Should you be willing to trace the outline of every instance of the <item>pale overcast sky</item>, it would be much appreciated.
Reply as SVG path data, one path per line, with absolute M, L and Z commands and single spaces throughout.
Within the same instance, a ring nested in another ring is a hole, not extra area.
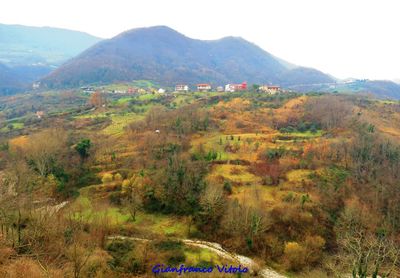
M 394 0 L 262 0 L 203 0 L 199 1 L 183 0 L 114 0 L 110 1 L 76 0 L 1 0 L 0 15 L 0 23 L 58 27 L 82 31 L 105 38 L 109 38 L 123 31 L 133 28 L 156 25 L 167 25 L 189 37 L 201 39 L 215 39 L 230 35 L 242 37 L 258 45 L 267 51 L 290 62 L 300 65 L 313 67 L 340 78 L 351 77 L 377 79 L 400 79 L 400 1 Z

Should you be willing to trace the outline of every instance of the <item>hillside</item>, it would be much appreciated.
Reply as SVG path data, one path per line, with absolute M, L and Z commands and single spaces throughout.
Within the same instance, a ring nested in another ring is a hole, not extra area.
M 11 93 L 17 90 L 22 85 L 19 79 L 17 78 L 12 70 L 3 64 L 0 63 L 0 92 L 5 93 Z
M 319 74 L 314 74 L 310 80 L 307 74 L 298 74 L 299 70 L 288 68 L 284 62 L 257 46 L 241 38 L 233 37 L 228 37 L 217 40 L 204 41 L 189 38 L 165 26 L 134 29 L 123 33 L 111 39 L 100 42 L 75 58 L 66 63 L 43 80 L 49 87 L 73 87 L 81 84 L 98 83 L 109 83 L 117 81 L 127 81 L 141 79 L 155 80 L 162 84 L 172 85 L 178 82 L 183 82 L 193 84 L 200 82 L 210 82 L 216 85 L 231 82 L 238 82 L 246 80 L 250 83 L 279 83 L 286 74 L 285 84 L 319 82 L 331 81 L 332 79 L 326 75 L 315 70 Z
M 30 93 L 0 98 L 0 202 L 1 206 L 0 277 L 75 277 L 132 277 L 152 277 L 156 264 L 168 266 L 214 267 L 214 271 L 204 277 L 223 277 L 216 267 L 224 264 L 247 267 L 259 275 L 244 274 L 240 277 L 313 278 L 346 277 L 362 268 L 366 277 L 386 277 L 389 272 L 400 278 L 400 204 L 399 186 L 400 160 L 400 104 L 392 101 L 382 101 L 352 94 L 307 94 L 290 93 L 271 95 L 259 92 L 225 92 L 153 94 L 144 92 L 130 95 L 110 93 L 89 93 L 69 90 Z M 179 277 L 162 273 L 160 277 Z M 42 111 L 41 118 L 37 118 L 37 111 Z
M 40 64 L 45 65 L 58 65 L 75 56 L 97 42 L 101 39 L 82 32 L 49 27 L 35 27 L 19 25 L 12 25 L 0 24 L 0 62 L 1 62 L 11 67 L 16 66 L 23 66 Z
M 55 68 L 94 44 L 101 39 L 81 32 L 49 27 L 34 27 L 18 25 L 10 25 L 0 24 L 0 62 L 8 67 L 6 72 L 3 66 L 1 70 L 0 81 L 0 93 L 9 93 L 18 91 L 28 87 L 35 81 L 50 73 Z
M 363 85 L 365 86 L 361 86 L 360 90 L 377 94 L 378 95 L 383 98 L 394 99 L 400 99 L 400 84 L 395 83 L 395 82 L 383 80 L 375 80 L 373 81 L 368 81 Z

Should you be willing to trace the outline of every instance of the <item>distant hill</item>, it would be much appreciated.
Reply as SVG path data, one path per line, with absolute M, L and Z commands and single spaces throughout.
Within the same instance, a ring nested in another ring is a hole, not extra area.
M 43 27 L 33 27 L 18 25 L 10 25 L 0 24 L 0 63 L 2 63 L 0 82 L 0 92 L 10 92 L 10 84 L 12 84 L 13 91 L 27 87 L 30 83 L 39 79 L 48 74 L 58 66 L 99 41 L 100 39 L 85 33 L 57 28 Z
M 381 80 L 347 80 L 346 82 L 342 81 L 335 83 L 307 84 L 309 85 L 303 84 L 293 85 L 288 88 L 302 92 L 318 91 L 325 92 L 355 93 L 373 93 L 376 97 L 384 99 L 400 99 L 400 84 L 391 81 Z
M 0 93 L 7 94 L 13 93 L 23 86 L 23 84 L 12 70 L 3 64 L 0 63 Z
M 393 99 L 400 99 L 400 85 L 396 83 L 391 81 L 381 80 L 367 80 L 369 81 L 362 82 L 358 82 L 354 85 L 353 86 L 352 91 L 366 92 L 375 94 L 382 98 Z
M 28 66 L 37 65 L 56 66 L 75 56 L 96 43 L 101 39 L 82 32 L 48 27 L 34 27 L 18 25 L 12 25 L 0 24 L 0 62 L 11 67 L 18 66 Z
M 144 79 L 157 81 L 161 84 L 170 85 L 182 82 L 193 84 L 200 82 L 209 82 L 215 85 L 236 82 L 248 81 L 249 83 L 270 84 L 292 84 L 298 82 L 305 84 L 317 82 L 329 82 L 334 81 L 331 77 L 313 69 L 298 68 L 274 56 L 255 45 L 241 38 L 235 37 L 228 37 L 218 40 L 203 41 L 189 38 L 168 27 L 161 26 L 133 29 L 108 40 L 101 41 L 78 56 L 66 63 L 42 80 L 49 88 L 73 87 L 85 84 L 138 80 Z M 312 73 L 310 77 L 308 73 Z

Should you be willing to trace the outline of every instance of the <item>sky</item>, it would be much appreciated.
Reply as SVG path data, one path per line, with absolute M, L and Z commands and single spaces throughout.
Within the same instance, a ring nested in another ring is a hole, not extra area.
M 93 0 L 1 0 L 0 23 L 58 27 L 82 31 L 104 38 L 110 38 L 128 29 L 157 25 L 166 25 L 192 38 L 201 39 L 216 39 L 226 36 L 239 36 L 252 42 L 274 55 L 297 65 L 313 67 L 339 78 L 400 79 L 400 1 L 396 0 L 247 0 L 203 0 L 199 1 L 187 0 L 115 0 L 109 1 Z

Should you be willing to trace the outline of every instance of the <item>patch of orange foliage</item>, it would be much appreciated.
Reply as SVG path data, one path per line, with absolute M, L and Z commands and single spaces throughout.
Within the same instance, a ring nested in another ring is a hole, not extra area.
M 275 110 L 275 117 L 278 122 L 286 122 L 291 118 L 300 118 L 304 113 L 304 105 L 306 102 L 308 97 L 306 96 L 300 96 L 300 97 L 292 99 L 289 100 L 286 104 L 279 108 Z
M 12 139 L 9 141 L 10 147 L 11 150 L 14 151 L 17 149 L 22 149 L 26 148 L 29 141 L 28 137 L 24 135 L 25 136 L 20 136 Z

